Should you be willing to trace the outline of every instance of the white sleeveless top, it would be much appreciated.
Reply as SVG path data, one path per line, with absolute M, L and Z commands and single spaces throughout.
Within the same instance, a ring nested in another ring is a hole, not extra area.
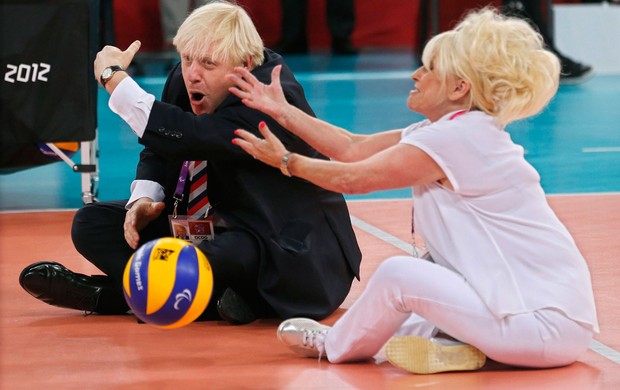
M 494 314 L 500 318 L 508 315 L 529 312 L 544 308 L 554 308 L 595 331 L 599 332 L 590 274 L 586 263 L 570 234 L 551 209 L 540 184 L 540 177 L 534 168 L 525 160 L 523 147 L 513 143 L 509 134 L 496 125 L 492 117 L 480 111 L 472 111 L 451 120 L 449 113 L 434 124 L 427 120 L 412 125 L 403 130 L 401 143 L 413 145 L 423 150 L 440 166 L 455 190 L 451 190 L 437 183 L 413 186 L 416 231 L 423 237 L 434 261 L 460 274 L 472 285 Z

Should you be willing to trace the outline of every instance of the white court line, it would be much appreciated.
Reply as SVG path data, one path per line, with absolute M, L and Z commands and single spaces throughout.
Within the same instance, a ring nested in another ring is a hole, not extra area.
M 363 221 L 351 215 L 351 219 L 354 226 L 394 246 L 410 255 L 412 254 L 413 247 L 411 243 L 407 243 L 392 235 L 384 231 L 379 229 L 374 226 Z
M 412 245 L 374 226 L 363 221 L 356 217 L 351 216 L 353 226 L 362 230 L 410 254 L 412 253 Z M 620 364 L 620 352 L 617 351 L 593 339 L 590 343 L 589 348 L 593 351 L 617 364 Z
M 582 152 L 585 153 L 593 153 L 620 152 L 620 146 L 616 147 L 596 147 L 582 148 Z
M 139 84 L 146 85 L 152 85 L 159 86 L 164 84 L 166 80 L 166 77 L 158 76 L 147 76 L 143 77 L 139 77 Z
M 603 344 L 596 340 L 592 340 L 590 343 L 589 348 L 595 352 L 608 359 L 616 363 L 616 364 L 620 364 L 620 352 L 617 351 Z
M 410 71 L 367 71 L 345 72 L 308 73 L 304 72 L 298 72 L 294 74 L 296 78 L 301 81 L 340 81 L 363 80 L 411 79 L 410 78 L 414 70 Z
M 0 210 L 0 215 L 5 214 L 12 214 L 33 213 L 44 213 L 65 212 L 76 211 L 79 209 L 75 208 L 56 208 L 54 209 L 50 208 L 48 209 L 29 209 L 7 210 Z
M 300 81 L 348 81 L 371 80 L 406 80 L 410 79 L 414 69 L 410 71 L 366 71 L 344 72 L 325 72 L 321 73 L 303 72 L 296 72 L 295 77 Z M 149 85 L 161 85 L 163 77 L 153 77 L 149 76 L 140 78 L 140 84 Z

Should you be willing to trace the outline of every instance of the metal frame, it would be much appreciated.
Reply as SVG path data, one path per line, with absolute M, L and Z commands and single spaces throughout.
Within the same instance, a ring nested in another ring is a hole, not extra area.
M 99 182 L 99 165 L 98 161 L 99 153 L 97 136 L 95 134 L 95 138 L 91 141 L 86 141 L 80 142 L 80 164 L 76 164 L 71 158 L 53 143 L 47 143 L 45 144 L 75 172 L 81 174 L 81 195 L 83 203 L 92 203 L 97 201 Z

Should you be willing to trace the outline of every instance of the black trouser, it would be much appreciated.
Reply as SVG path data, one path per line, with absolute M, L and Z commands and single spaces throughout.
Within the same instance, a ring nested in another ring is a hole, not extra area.
M 115 281 L 117 287 L 116 291 L 107 291 L 106 296 L 100 299 L 103 305 L 121 305 L 126 303 L 119 292 L 122 292 L 122 278 L 125 267 L 134 250 L 125 241 L 123 227 L 126 212 L 125 207 L 126 201 L 111 201 L 88 204 L 79 210 L 74 217 L 72 229 L 72 238 L 75 247 L 86 259 Z M 276 316 L 271 308 L 259 294 L 257 286 L 257 279 L 260 257 L 260 247 L 254 236 L 247 232 L 239 230 L 216 230 L 215 240 L 205 242 L 199 246 L 208 259 L 212 269 L 214 278 L 214 292 L 205 314 L 206 318 L 217 318 L 215 308 L 217 300 L 229 286 L 245 299 L 259 317 L 267 318 Z M 149 224 L 140 234 L 140 245 L 157 238 L 171 236 L 167 215 L 162 215 Z M 119 298 L 124 301 L 118 303 Z
M 281 46 L 288 48 L 292 47 L 300 49 L 306 50 L 308 45 L 307 34 L 307 15 L 308 11 L 307 0 L 282 0 L 282 23 Z M 345 44 L 350 42 L 355 23 L 355 12 L 353 0 L 328 0 L 326 4 L 326 18 L 329 29 L 332 36 L 332 44 Z
M 546 44 L 555 51 L 555 47 L 553 38 L 552 9 L 545 9 L 548 2 L 540 0 L 503 0 L 502 4 L 504 13 L 508 15 L 522 18 L 530 21 L 534 28 L 540 32 Z

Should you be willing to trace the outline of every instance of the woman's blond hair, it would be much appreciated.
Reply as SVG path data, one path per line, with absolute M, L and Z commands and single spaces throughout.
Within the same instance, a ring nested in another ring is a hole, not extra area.
M 526 21 L 501 15 L 491 7 L 469 13 L 453 30 L 442 33 L 432 38 L 424 49 L 422 61 L 425 66 L 437 73 L 444 85 L 449 76 L 467 80 L 471 83 L 470 108 L 481 110 L 497 118 L 498 122 L 502 125 L 537 114 L 544 108 L 556 93 L 559 85 L 560 65 L 557 56 L 545 49 L 542 37 Z
M 250 57 L 254 66 L 262 65 L 264 58 L 264 47 L 263 42 L 247 12 L 241 6 L 224 1 L 216 1 L 195 9 L 185 20 L 179 28 L 173 42 L 179 52 L 194 58 L 202 58 L 206 53 L 210 54 L 213 61 L 236 65 L 241 65 Z

